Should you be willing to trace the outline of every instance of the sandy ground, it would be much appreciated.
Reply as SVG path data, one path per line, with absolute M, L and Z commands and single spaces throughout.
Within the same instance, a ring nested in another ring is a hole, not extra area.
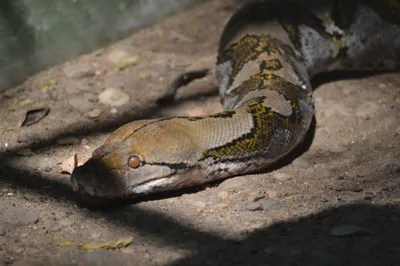
M 278 166 L 264 173 L 233 178 L 222 182 L 141 201 L 133 205 L 107 210 L 94 210 L 77 206 L 69 184 L 69 175 L 61 173 L 73 152 L 86 156 L 120 125 L 136 119 L 175 115 L 196 115 L 221 111 L 213 73 L 183 88 L 175 104 L 160 109 L 154 102 L 164 94 L 172 79 L 184 71 L 212 65 L 222 27 L 236 6 L 230 1 L 212 1 L 168 19 L 160 24 L 144 29 L 113 45 L 35 75 L 24 83 L 1 94 L 0 129 L 1 164 L 0 195 L 0 265 L 314 265 L 400 265 L 400 75 L 396 73 L 365 75 L 325 75 L 315 81 L 316 123 L 304 144 Z M 87 250 L 59 245 L 66 241 L 93 243 L 112 242 L 134 237 L 130 246 L 112 250 Z M 50 108 L 49 114 L 37 123 L 27 127 L 19 127 L 26 111 L 40 107 Z

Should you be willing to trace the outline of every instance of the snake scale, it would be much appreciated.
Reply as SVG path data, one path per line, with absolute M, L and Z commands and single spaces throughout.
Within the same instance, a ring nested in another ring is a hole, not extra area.
M 129 198 L 161 191 L 183 188 L 264 169 L 289 153 L 303 140 L 314 116 L 314 109 L 310 79 L 318 73 L 333 70 L 389 70 L 400 66 L 400 0 L 339 0 L 317 1 L 307 0 L 300 2 L 264 0 L 252 0 L 244 3 L 228 21 L 221 36 L 217 59 L 216 74 L 219 85 L 219 93 L 225 111 L 211 115 L 195 117 L 173 117 L 131 122 L 119 128 L 95 151 L 87 162 L 73 170 L 71 180 L 74 191 L 104 199 Z

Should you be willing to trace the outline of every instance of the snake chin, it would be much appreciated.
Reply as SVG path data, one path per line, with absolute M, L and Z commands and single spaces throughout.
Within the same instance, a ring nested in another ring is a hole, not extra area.
M 175 177 L 164 177 L 160 178 L 154 179 L 141 184 L 135 186 L 128 189 L 128 193 L 131 195 L 140 194 L 149 194 L 153 192 L 159 191 L 171 186 L 177 178 Z
M 175 190 L 187 187 L 195 186 L 210 181 L 211 176 L 210 176 L 199 170 L 192 170 L 184 173 L 176 174 L 147 181 L 143 183 L 129 188 L 129 190 L 127 194 L 136 195 L 151 194 L 157 192 L 168 190 Z

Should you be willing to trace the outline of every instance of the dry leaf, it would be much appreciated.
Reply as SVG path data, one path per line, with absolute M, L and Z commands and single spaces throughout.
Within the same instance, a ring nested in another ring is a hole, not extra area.
M 125 58 L 122 62 L 115 67 L 114 66 L 114 71 L 121 71 L 128 67 L 129 66 L 135 63 L 137 63 L 138 59 L 138 57 L 137 56 L 133 56 L 131 57 Z
M 133 241 L 134 237 L 129 237 L 128 239 L 124 240 L 121 239 L 114 242 L 108 243 L 80 243 L 69 241 L 65 241 L 65 242 L 60 245 L 62 246 L 73 246 L 77 247 L 81 249 L 91 250 L 102 249 L 114 249 L 126 247 L 130 245 Z
M 80 155 L 80 160 L 78 160 L 78 157 L 76 153 L 74 153 L 74 155 L 65 160 L 61 163 L 61 173 L 72 174 L 73 170 L 84 163 L 91 157 L 91 153 L 89 152 L 90 153 L 85 153 L 82 155 Z
M 364 235 L 371 234 L 371 232 L 365 228 L 359 226 L 353 225 L 339 225 L 341 226 L 336 226 L 331 229 L 330 234 L 330 235 L 340 237 L 345 236 Z
M 25 116 L 20 126 L 22 127 L 24 126 L 28 126 L 36 123 L 43 119 L 46 115 L 47 116 L 50 110 L 49 108 L 38 108 L 40 109 L 36 109 L 28 110 L 25 114 Z

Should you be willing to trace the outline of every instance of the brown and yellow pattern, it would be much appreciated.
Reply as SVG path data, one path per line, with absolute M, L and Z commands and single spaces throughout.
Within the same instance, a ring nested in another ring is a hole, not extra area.
M 104 198 L 129 197 L 196 185 L 220 178 L 243 174 L 264 168 L 287 154 L 302 141 L 310 125 L 314 112 L 314 108 L 311 96 L 312 91 L 310 79 L 317 73 L 334 69 L 392 69 L 400 65 L 400 0 L 347 0 L 317 1 L 304 1 L 304 7 L 294 1 L 272 0 L 253 0 L 247 2 L 233 14 L 222 34 L 218 52 L 217 73 L 220 94 L 226 111 L 212 115 L 197 117 L 176 117 L 132 122 L 116 130 L 103 145 L 94 151 L 91 159 L 82 166 L 75 169 L 71 177 L 74 190 L 81 193 Z

